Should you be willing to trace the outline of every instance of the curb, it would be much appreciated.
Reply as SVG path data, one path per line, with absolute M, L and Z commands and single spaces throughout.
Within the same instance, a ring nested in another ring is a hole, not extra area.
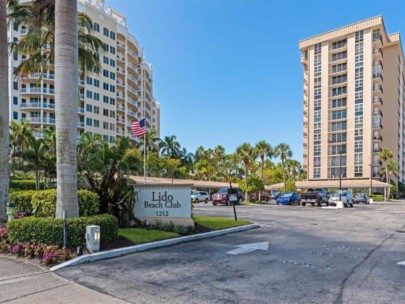
M 136 245 L 128 247 L 120 248 L 96 253 L 83 255 L 50 268 L 50 271 L 55 271 L 66 267 L 79 265 L 80 264 L 93 262 L 106 259 L 113 258 L 138 252 L 141 252 L 158 248 L 166 247 L 176 245 L 182 243 L 205 239 L 209 238 L 228 234 L 233 233 L 245 231 L 261 227 L 257 224 L 251 224 L 249 225 L 241 226 L 217 231 L 213 231 L 199 234 L 181 237 L 160 241 L 153 242 L 140 245 Z

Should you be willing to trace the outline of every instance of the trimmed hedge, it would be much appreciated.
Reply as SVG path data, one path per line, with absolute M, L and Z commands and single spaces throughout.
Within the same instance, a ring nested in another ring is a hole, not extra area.
M 23 211 L 30 215 L 35 207 L 40 207 L 37 217 L 55 217 L 56 207 L 57 193 L 56 189 L 51 189 L 49 190 L 37 190 L 11 192 L 9 196 L 11 201 L 15 203 L 18 211 Z M 90 216 L 97 215 L 99 211 L 99 197 L 96 193 L 86 190 L 78 190 L 79 212 L 80 216 Z
M 28 190 L 26 191 L 20 191 L 10 192 L 9 195 L 9 201 L 13 202 L 16 206 L 16 211 L 19 212 L 24 212 L 27 214 L 31 214 L 33 209 L 31 202 L 32 200 L 32 196 L 39 191 L 34 190 Z
M 20 180 L 14 179 L 10 181 L 10 189 L 21 190 L 36 190 L 36 184 L 35 180 Z M 44 189 L 45 185 L 43 181 L 40 181 L 39 185 L 40 189 Z M 48 184 L 49 189 L 50 188 L 55 188 L 56 186 L 56 184 L 55 183 L 52 183 Z
M 21 219 L 11 221 L 7 223 L 8 237 L 11 244 L 15 244 L 18 242 L 36 242 L 51 245 L 63 246 L 63 219 L 26 217 Z M 116 240 L 118 236 L 118 221 L 116 217 L 108 214 L 88 217 L 67 218 L 68 228 L 68 247 L 86 246 L 85 232 L 88 225 L 96 225 L 100 226 L 101 240 L 102 243 L 107 243 Z

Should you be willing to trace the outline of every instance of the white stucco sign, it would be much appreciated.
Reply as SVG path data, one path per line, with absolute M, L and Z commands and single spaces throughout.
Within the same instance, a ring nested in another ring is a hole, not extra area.
M 151 185 L 138 185 L 135 187 L 136 193 L 136 200 L 134 213 L 136 217 L 142 220 L 158 220 L 164 223 L 171 222 L 182 225 L 192 225 L 191 212 L 191 198 L 190 194 L 192 185 L 159 185 L 155 184 Z

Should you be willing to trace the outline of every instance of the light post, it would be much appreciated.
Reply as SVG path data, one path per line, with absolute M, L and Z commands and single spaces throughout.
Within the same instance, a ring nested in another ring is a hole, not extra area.
M 342 151 L 343 153 L 342 149 L 339 149 L 339 201 L 341 201 L 342 186 L 341 182 L 342 184 L 342 161 L 341 156 L 342 158 Z

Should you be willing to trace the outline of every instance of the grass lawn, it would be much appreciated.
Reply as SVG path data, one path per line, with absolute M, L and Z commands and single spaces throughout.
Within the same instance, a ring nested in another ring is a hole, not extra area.
M 151 229 L 147 230 L 144 228 L 125 228 L 123 229 L 119 229 L 118 234 L 119 238 L 123 240 L 131 242 L 134 244 L 142 244 L 157 241 L 174 238 L 181 236 L 178 234 L 173 232 L 169 232 L 158 230 Z
M 244 220 L 240 220 L 236 221 L 233 219 L 217 217 L 195 216 L 194 215 L 193 219 L 195 223 L 205 227 L 211 230 L 219 230 L 224 229 L 252 224 L 252 222 Z

